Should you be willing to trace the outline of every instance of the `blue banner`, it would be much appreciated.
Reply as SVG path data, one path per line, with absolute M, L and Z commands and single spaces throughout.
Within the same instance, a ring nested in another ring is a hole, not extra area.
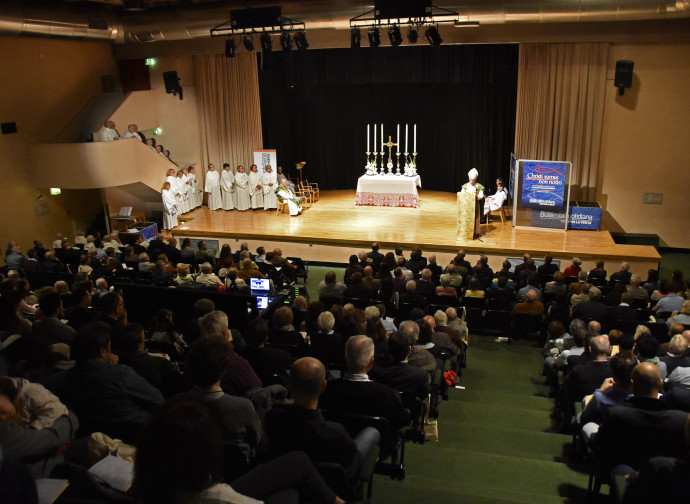
M 522 207 L 550 210 L 562 210 L 565 206 L 564 198 L 565 186 L 565 179 L 567 163 L 561 162 L 535 161 L 524 161 L 522 172 Z
M 591 230 L 599 230 L 601 226 L 602 207 L 587 207 L 571 206 L 569 210 L 568 229 Z M 531 226 L 536 227 L 562 229 L 565 227 L 565 213 L 546 210 L 532 210 L 531 217 Z

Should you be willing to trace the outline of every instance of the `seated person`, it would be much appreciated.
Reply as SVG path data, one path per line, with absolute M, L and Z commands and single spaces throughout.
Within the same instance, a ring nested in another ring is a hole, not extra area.
M 83 326 L 77 333 L 72 348 L 72 356 L 76 362 L 74 367 L 64 373 L 64 388 L 55 392 L 65 404 L 79 416 L 84 434 L 100 431 L 128 442 L 135 442 L 140 429 L 147 420 L 150 412 L 164 403 L 164 399 L 160 391 L 150 384 L 130 367 L 125 365 L 118 365 L 118 357 L 110 351 L 111 329 L 100 321 Z
M 343 295 L 346 298 L 356 298 L 363 299 L 367 300 L 372 298 L 373 293 L 371 289 L 362 283 L 363 277 L 361 273 L 357 272 L 352 274 L 349 285 L 347 285 Z
M 193 390 L 179 397 L 197 400 L 207 405 L 209 409 L 221 426 L 223 443 L 228 461 L 232 460 L 233 448 L 239 448 L 244 457 L 244 461 L 247 465 L 258 445 L 261 435 L 261 423 L 252 403 L 248 398 L 230 396 L 221 389 L 221 380 L 232 361 L 234 352 L 230 343 L 225 337 L 211 336 L 198 339 L 192 347 L 186 361 L 186 370 L 194 386 Z M 226 473 L 232 474 L 233 467 L 226 467 Z
M 379 443 L 380 434 L 369 426 L 352 439 L 341 424 L 326 421 L 317 408 L 319 398 L 326 388 L 325 369 L 321 362 L 311 357 L 306 357 L 295 361 L 291 367 L 288 388 L 294 400 L 294 405 L 284 408 L 274 408 L 267 413 L 264 424 L 268 438 L 269 453 L 274 456 L 281 455 L 296 450 L 304 451 L 315 464 L 326 462 L 336 463 L 342 466 L 350 478 L 356 475 L 362 458 L 366 456 L 372 446 Z
M 329 311 L 325 311 L 320 313 L 317 319 L 318 331 L 310 334 L 309 337 L 313 354 L 326 365 L 333 363 L 344 363 L 344 356 L 345 342 L 342 336 L 334 331 L 335 321 L 334 315 Z
M 588 439 L 592 432 L 599 427 L 594 428 L 590 426 L 585 427 L 587 423 L 600 424 L 609 409 L 614 406 L 623 404 L 625 399 L 632 394 L 632 388 L 631 379 L 632 371 L 637 364 L 636 360 L 632 355 L 619 353 L 611 358 L 610 363 L 612 377 L 605 379 L 601 386 L 596 390 L 580 415 L 579 423 L 583 426 L 583 432 Z
M 48 478 L 53 467 L 64 461 L 61 448 L 73 438 L 79 425 L 76 415 L 69 411 L 54 396 L 38 384 L 19 384 L 20 390 L 17 390 L 16 382 L 4 382 L 0 388 L 0 443 L 5 461 L 16 461 L 26 464 L 34 478 Z M 34 391 L 29 393 L 35 401 L 19 399 L 22 388 L 31 387 Z M 31 404 L 28 411 L 26 407 L 27 402 Z M 38 389 L 38 395 L 34 392 Z
M 336 274 L 332 271 L 328 271 L 325 276 L 324 281 L 320 282 L 318 286 L 318 291 L 319 297 L 332 297 L 342 299 L 344 293 L 346 288 L 344 284 L 336 281 Z
M 213 287 L 217 287 L 224 284 L 213 271 L 212 265 L 208 262 L 204 262 L 200 267 L 200 274 L 196 278 L 196 282 L 205 284 L 206 286 Z
M 577 366 L 566 376 L 565 383 L 569 400 L 574 401 L 580 401 L 585 396 L 593 393 L 606 379 L 611 377 L 612 373 L 608 360 L 610 349 L 608 338 L 604 335 L 591 338 L 589 346 L 590 361 Z
M 288 371 L 292 363 L 292 359 L 289 353 L 283 350 L 271 347 L 266 345 L 269 335 L 268 326 L 265 320 L 258 318 L 254 318 L 248 322 L 247 326 L 244 332 L 244 337 L 247 344 L 244 354 L 254 370 L 261 380 L 263 385 L 267 386 L 274 382 L 272 379 L 273 375 L 280 375 L 287 378 Z
M 485 291 L 481 287 L 479 279 L 476 277 L 472 277 L 469 281 L 468 286 L 465 292 L 465 297 L 476 298 L 485 298 Z
M 319 504 L 345 504 L 322 479 L 305 453 L 294 452 L 261 465 L 232 481 L 232 487 L 224 483 L 222 431 L 208 407 L 204 403 L 185 398 L 169 402 L 154 415 L 144 431 L 135 462 L 132 492 L 141 504 L 184 504 L 205 502 L 255 504 L 263 500 L 285 504 L 296 504 L 300 502 L 313 502 Z
M 435 288 L 435 294 L 442 296 L 451 296 L 456 298 L 458 297 L 457 290 L 450 285 L 450 277 L 442 275 L 440 279 L 440 285 Z
M 556 296 L 564 296 L 568 294 L 568 288 L 565 284 L 565 277 L 564 272 L 556 271 L 553 276 L 554 280 L 552 282 L 548 282 L 545 287 L 544 292 L 552 293 Z
M 228 357 L 228 364 L 222 377 L 221 382 L 222 390 L 231 395 L 240 396 L 244 396 L 252 390 L 261 387 L 262 383 L 247 360 L 239 355 L 233 350 Z M 228 318 L 226 314 L 219 310 L 214 310 L 202 317 L 199 322 L 201 339 L 208 338 L 220 338 L 232 343 L 233 337 L 228 327 Z
M 304 355 L 309 352 L 309 347 L 301 333 L 297 331 L 293 325 L 294 317 L 291 309 L 286 306 L 282 306 L 273 313 L 273 326 L 270 331 L 269 336 L 269 345 L 275 344 L 278 345 L 294 345 L 295 351 Z
M 408 334 L 399 331 L 393 333 L 388 339 L 388 351 L 392 361 L 387 365 L 376 364 L 372 369 L 369 374 L 374 381 L 386 384 L 402 394 L 404 403 L 408 400 L 410 405 L 415 398 L 420 399 L 426 398 L 429 392 L 429 373 L 418 367 L 409 365 L 408 359 L 418 341 L 412 341 Z
M 146 349 L 144 328 L 140 325 L 135 323 L 131 323 L 126 325 L 122 333 L 120 350 L 119 363 L 129 366 L 156 388 L 168 399 L 174 395 L 181 392 L 185 387 L 184 379 L 176 367 L 169 360 L 162 356 L 149 354 Z
M 497 182 L 497 192 L 494 194 L 486 197 L 484 207 L 484 215 L 488 215 L 491 211 L 495 211 L 499 210 L 507 199 L 507 193 L 502 182 Z
M 319 398 L 319 406 L 325 409 L 351 414 L 357 414 L 386 417 L 392 432 L 410 424 L 410 413 L 403 406 L 399 395 L 394 389 L 384 384 L 371 381 L 368 374 L 374 364 L 374 342 L 366 335 L 356 335 L 347 340 L 345 357 L 347 362 L 348 371 L 343 378 L 329 381 L 326 391 Z

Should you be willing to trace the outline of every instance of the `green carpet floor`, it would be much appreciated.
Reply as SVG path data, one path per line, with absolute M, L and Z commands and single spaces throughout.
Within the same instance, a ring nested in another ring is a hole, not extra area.
M 552 428 L 551 415 L 553 400 L 546 397 L 547 391 L 539 374 L 542 358 L 538 350 L 527 342 L 518 342 L 512 345 L 495 342 L 493 337 L 476 336 L 471 339 L 467 368 L 461 381 L 466 390 L 454 389 L 450 391 L 450 399 L 440 404 L 439 443 L 428 442 L 423 445 L 407 443 L 405 456 L 407 475 L 403 481 L 394 481 L 384 476 L 375 476 L 373 501 L 381 503 L 529 503 L 575 503 L 583 500 L 587 484 L 587 475 L 568 468 L 564 454 L 572 437 L 556 433 Z

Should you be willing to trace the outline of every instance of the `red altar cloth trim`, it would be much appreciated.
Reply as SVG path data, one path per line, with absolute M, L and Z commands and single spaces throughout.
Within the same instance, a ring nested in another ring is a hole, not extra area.
M 417 195 L 408 193 L 385 193 L 363 192 L 356 192 L 356 198 L 355 205 L 360 206 L 364 205 L 398 207 L 407 207 L 418 208 L 418 199 Z

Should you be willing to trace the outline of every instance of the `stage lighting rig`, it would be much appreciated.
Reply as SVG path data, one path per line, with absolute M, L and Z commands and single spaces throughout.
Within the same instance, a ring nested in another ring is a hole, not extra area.
M 359 28 L 352 28 L 351 31 L 351 48 L 360 48 L 361 40 L 361 34 Z
M 380 33 L 378 29 L 379 28 L 373 27 L 373 26 L 369 28 L 367 33 L 370 47 L 378 47 L 380 44 Z
M 249 51 L 253 51 L 254 49 L 254 44 L 253 37 L 245 35 L 242 41 L 245 48 Z
M 271 36 L 267 33 L 265 33 L 261 35 L 260 40 L 263 53 L 264 52 L 268 53 L 272 51 L 272 43 Z
M 393 25 L 388 28 L 388 33 L 390 41 L 392 46 L 395 47 L 399 46 L 402 42 L 402 38 L 399 26 L 397 25 Z
M 283 51 L 288 51 L 292 50 L 293 42 L 290 36 L 290 32 L 285 31 L 281 34 L 280 39 L 280 43 Z
M 308 50 L 309 44 L 307 40 L 305 30 L 301 30 L 296 32 L 293 38 L 298 49 L 304 51 Z
M 425 37 L 428 41 L 431 46 L 437 46 L 441 45 L 443 41 L 438 30 L 437 26 L 430 25 L 427 29 L 425 33 Z
M 409 29 L 407 36 L 408 42 L 415 45 L 418 39 L 418 32 L 416 28 L 413 27 Z

